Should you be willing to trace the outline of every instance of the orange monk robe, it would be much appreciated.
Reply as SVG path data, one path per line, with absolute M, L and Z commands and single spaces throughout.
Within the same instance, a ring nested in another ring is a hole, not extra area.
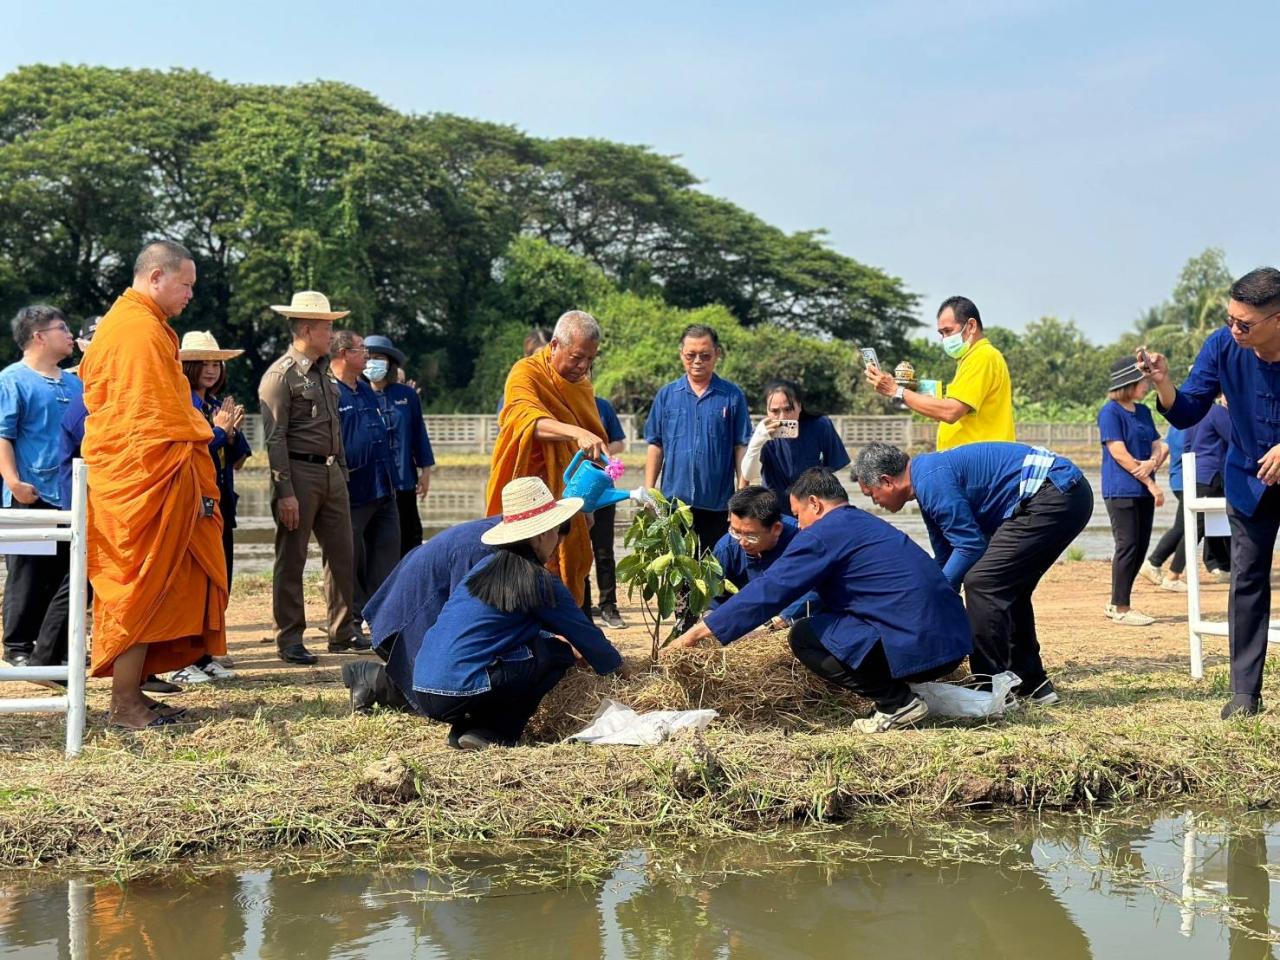
M 192 392 L 178 358 L 179 340 L 158 307 L 146 294 L 127 289 L 102 319 L 81 364 L 87 415 L 82 451 L 88 470 L 88 572 L 94 592 L 92 676 L 111 675 L 115 658 L 139 643 L 148 644 L 144 673 L 159 673 L 190 665 L 203 654 L 220 655 L 226 652 L 225 622 L 228 588 L 222 541 L 222 519 L 216 508 L 213 518 L 200 517 L 202 497 L 219 498 L 213 463 L 208 450 L 212 429 L 193 405 Z
M 487 489 L 487 512 L 491 517 L 502 512 L 501 491 L 506 484 L 517 477 L 534 476 L 542 479 L 558 499 L 564 490 L 563 475 L 578 447 L 568 440 L 540 441 L 533 435 L 536 421 L 547 418 L 581 427 L 601 438 L 605 436 L 590 381 L 569 382 L 556 372 L 550 362 L 549 346 L 516 363 L 508 376 Z M 572 520 L 570 533 L 547 564 L 549 569 L 559 576 L 580 606 L 584 600 L 585 581 L 594 560 L 585 516 L 578 514 Z

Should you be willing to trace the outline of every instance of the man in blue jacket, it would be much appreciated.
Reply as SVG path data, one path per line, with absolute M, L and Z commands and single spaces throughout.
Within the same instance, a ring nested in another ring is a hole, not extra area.
M 896 513 L 910 500 L 917 500 L 942 574 L 957 592 L 963 583 L 974 648 L 969 662 L 974 673 L 986 677 L 1011 669 L 1022 680 L 1016 693 L 1043 707 L 1060 699 L 1042 664 L 1031 597 L 1042 576 L 1087 524 L 1093 509 L 1093 490 L 1073 462 L 1042 448 L 1007 442 L 979 442 L 911 458 L 890 444 L 872 443 L 860 451 L 854 470 L 857 481 L 878 506 Z
M 763 486 L 750 486 L 737 491 L 730 499 L 728 505 L 729 531 L 716 544 L 713 552 L 722 569 L 724 578 L 740 590 L 763 573 L 784 553 L 799 532 L 799 528 L 794 518 L 782 514 L 781 505 L 775 492 Z M 796 620 L 817 612 L 819 605 L 816 594 L 809 593 L 782 611 L 772 623 L 780 627 L 789 626 Z M 712 609 L 718 608 L 728 595 L 713 599 Z
M 1225 397 L 1232 430 L 1223 470 L 1231 536 L 1231 582 L 1228 614 L 1232 699 L 1222 708 L 1222 718 L 1260 713 L 1263 672 L 1267 649 L 1271 602 L 1270 573 L 1280 518 L 1280 270 L 1264 266 L 1241 277 L 1231 287 L 1226 317 L 1227 326 L 1212 333 L 1206 340 L 1186 381 L 1178 388 L 1172 383 L 1166 358 L 1158 354 L 1138 354 L 1138 363 L 1145 367 L 1158 393 L 1159 409 L 1170 423 L 1185 428 L 1205 417 L 1220 392 Z
M 790 633 L 791 650 L 805 666 L 823 678 L 875 702 L 874 714 L 853 724 L 859 732 L 878 733 L 909 725 L 927 716 L 929 707 L 908 686 L 951 674 L 971 651 L 972 640 L 961 602 L 932 559 L 903 533 L 879 518 L 849 505 L 847 493 L 832 471 L 817 466 L 804 472 L 790 488 L 791 503 L 801 531 L 769 569 L 669 645 L 666 652 L 690 647 L 708 636 L 728 645 L 812 590 L 820 597 L 825 612 L 795 622 Z

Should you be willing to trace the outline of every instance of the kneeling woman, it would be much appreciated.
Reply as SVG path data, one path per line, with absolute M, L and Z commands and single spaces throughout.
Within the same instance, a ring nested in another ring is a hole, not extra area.
M 414 664 L 411 688 L 387 680 L 384 669 L 368 662 L 352 683 L 364 687 L 372 700 L 390 706 L 407 705 L 424 716 L 451 724 L 448 743 L 458 749 L 481 749 L 493 745 L 514 746 L 544 696 L 554 688 L 574 662 L 574 648 L 601 676 L 622 668 L 622 658 L 597 627 L 590 623 L 565 586 L 544 567 L 568 529 L 569 519 L 584 506 L 580 497 L 556 501 L 540 478 L 515 479 L 503 489 L 503 520 L 483 534 L 480 540 L 496 548 L 493 554 L 479 562 L 450 596 L 433 626 L 426 633 Z

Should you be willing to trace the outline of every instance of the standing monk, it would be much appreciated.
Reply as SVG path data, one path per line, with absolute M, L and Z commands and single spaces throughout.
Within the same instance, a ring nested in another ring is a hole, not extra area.
M 564 489 L 563 474 L 577 450 L 585 451 L 588 457 L 599 459 L 608 448 L 588 373 L 599 349 L 600 326 L 589 313 L 573 310 L 561 315 L 554 329 L 550 344 L 516 363 L 507 378 L 487 490 L 487 513 L 491 516 L 502 513 L 501 489 L 514 478 L 529 476 L 541 478 L 557 499 Z M 580 513 L 572 519 L 571 530 L 546 565 L 558 575 L 580 606 L 584 602 L 585 582 L 594 558 L 586 518 Z
M 171 723 L 175 717 L 143 695 L 140 685 L 145 674 L 177 670 L 206 655 L 226 654 L 225 616 L 228 594 L 216 476 L 207 450 L 213 431 L 190 402 L 190 388 L 179 362 L 179 339 L 166 321 L 180 314 L 191 298 L 197 272 L 191 255 L 180 243 L 158 241 L 148 244 L 136 259 L 132 284 L 103 317 L 80 366 L 87 412 L 82 450 L 89 474 L 88 571 L 94 594 L 93 676 L 113 676 L 111 721 L 132 730 Z

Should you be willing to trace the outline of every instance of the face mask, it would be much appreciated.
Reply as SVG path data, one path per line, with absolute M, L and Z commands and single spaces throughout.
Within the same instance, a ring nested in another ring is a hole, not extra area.
M 941 345 L 943 350 L 946 354 L 954 359 L 960 359 L 970 350 L 971 344 L 964 342 L 963 331 L 942 338 Z
M 371 359 L 366 362 L 364 369 L 364 374 L 371 382 L 378 382 L 386 379 L 388 372 L 388 361 L 384 359 Z

